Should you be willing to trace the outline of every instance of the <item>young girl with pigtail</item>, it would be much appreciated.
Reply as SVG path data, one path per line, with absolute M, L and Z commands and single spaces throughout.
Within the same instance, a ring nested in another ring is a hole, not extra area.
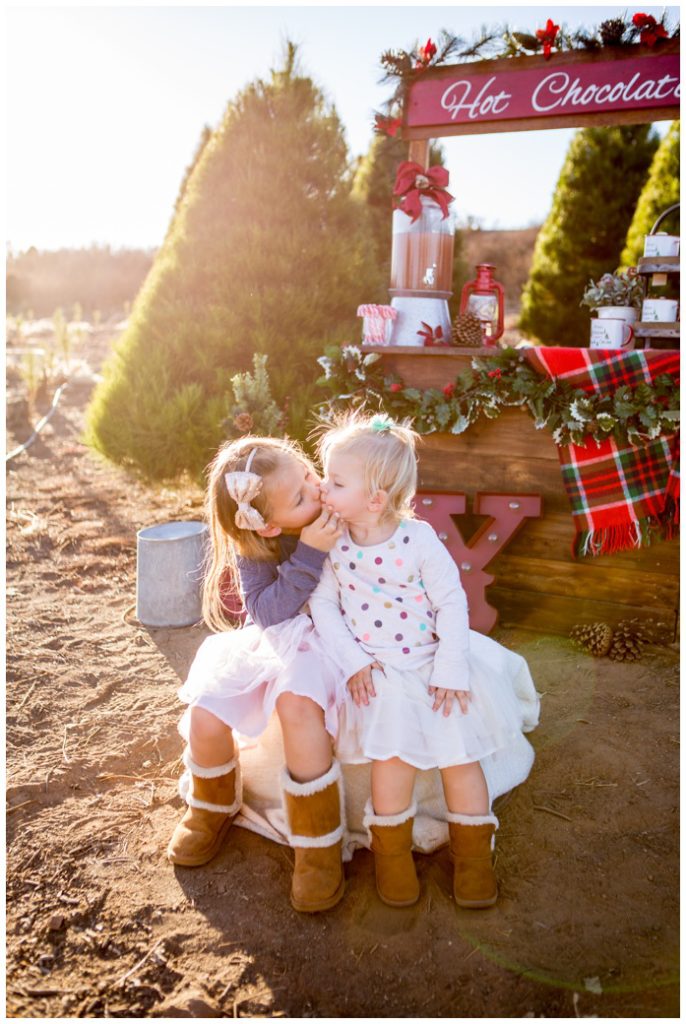
M 252 738 L 261 735 L 275 708 L 282 728 L 286 765 L 282 777 L 282 794 L 289 839 L 296 852 L 290 900 L 297 911 L 314 912 L 332 908 L 344 895 L 341 843 L 344 833 L 344 808 L 340 767 L 332 753 L 332 740 L 337 730 L 337 709 L 345 683 L 333 649 L 320 642 L 307 615 L 300 613 L 319 581 L 325 558 L 342 533 L 338 515 L 321 507 L 319 475 L 298 446 L 286 440 L 248 436 L 222 446 L 210 466 L 206 505 L 211 541 L 211 561 L 204 585 L 203 614 L 208 625 L 217 632 L 202 643 L 179 695 L 189 705 L 178 727 L 187 744 L 183 757 L 186 768 L 179 787 L 188 806 L 166 849 L 169 860 L 184 867 L 205 864 L 217 853 L 241 804 L 240 766 L 232 731 Z M 237 577 L 250 621 L 242 629 L 232 629 L 221 599 L 228 571 Z
M 320 447 L 325 474 L 321 492 L 326 505 L 339 513 L 346 526 L 333 545 L 309 605 L 317 632 L 336 652 L 347 679 L 348 697 L 341 710 L 337 754 L 344 763 L 371 762 L 371 796 L 364 819 L 375 860 L 377 888 L 382 901 L 394 906 L 412 906 L 420 892 L 412 855 L 416 770 L 440 769 L 454 868 L 453 891 L 458 906 L 477 908 L 490 906 L 498 899 L 491 851 L 498 822 L 493 813 L 486 769 L 494 780 L 493 768 L 522 782 L 531 767 L 534 752 L 521 734 L 537 724 L 539 702 L 524 659 L 469 628 L 467 603 L 457 566 L 430 524 L 414 519 L 412 504 L 417 485 L 416 434 L 408 427 L 383 417 L 349 416 L 324 434 Z

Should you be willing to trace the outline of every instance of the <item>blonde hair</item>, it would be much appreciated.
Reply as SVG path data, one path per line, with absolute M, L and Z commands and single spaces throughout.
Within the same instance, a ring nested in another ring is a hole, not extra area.
M 372 415 L 349 412 L 336 418 L 333 425 L 318 440 L 318 452 L 323 465 L 333 452 L 343 453 L 360 459 L 364 469 L 364 484 L 367 495 L 371 498 L 381 489 L 388 494 L 388 503 L 382 516 L 382 521 L 398 521 L 415 517 L 411 502 L 417 490 L 417 471 L 416 444 L 420 438 L 407 421 L 399 423 L 382 414 Z
M 255 451 L 249 469 L 264 480 L 263 486 L 251 503 L 268 523 L 272 512 L 269 502 L 269 479 L 293 457 L 310 469 L 314 468 L 298 445 L 290 440 L 266 437 L 248 436 L 223 444 L 207 468 L 208 484 L 205 499 L 205 517 L 208 524 L 211 542 L 204 571 L 202 608 L 204 621 L 214 631 L 225 631 L 233 626 L 222 599 L 238 592 L 237 555 L 260 561 L 278 560 L 279 538 L 266 538 L 251 530 L 239 528 L 234 520 L 238 506 L 229 493 L 224 477 L 226 473 L 244 470 L 251 452 Z

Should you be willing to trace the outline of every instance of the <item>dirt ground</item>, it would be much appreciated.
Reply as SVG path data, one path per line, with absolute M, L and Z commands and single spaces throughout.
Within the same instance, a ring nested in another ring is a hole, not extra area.
M 381 904 L 374 891 L 372 856 L 361 850 L 347 867 L 347 890 L 341 905 L 325 915 L 300 916 L 288 905 L 291 851 L 236 827 L 219 856 L 203 869 L 173 869 L 163 851 L 182 809 L 177 793 L 181 746 L 176 727 L 181 708 L 175 693 L 206 631 L 201 626 L 177 630 L 144 628 L 135 620 L 136 530 L 172 518 L 200 518 L 201 493 L 195 488 L 147 488 L 95 457 L 80 441 L 90 384 L 87 373 L 66 390 L 57 412 L 34 445 L 8 465 L 7 728 L 7 1015 L 11 1017 L 678 1017 L 678 656 L 675 648 L 652 648 L 633 666 L 579 654 L 566 639 L 500 629 L 494 636 L 527 657 L 542 700 L 541 726 L 530 736 L 538 754 L 531 778 L 500 805 L 497 860 L 501 900 L 488 911 L 457 910 L 450 897 L 450 867 L 446 850 L 417 858 L 423 895 L 416 907 L 397 911 Z M 28 422 L 17 413 L 7 435 L 8 450 L 29 436 Z M 104 335 L 89 355 L 96 364 L 109 343 Z M 10 374 L 10 397 L 20 383 Z

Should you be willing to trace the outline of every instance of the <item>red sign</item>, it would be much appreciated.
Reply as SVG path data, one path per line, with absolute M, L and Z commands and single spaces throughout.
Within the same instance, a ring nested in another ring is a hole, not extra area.
M 514 119 L 576 116 L 580 114 L 640 110 L 644 108 L 676 107 L 680 98 L 679 53 L 663 53 L 622 59 L 582 61 L 557 64 L 540 59 L 534 67 L 527 58 L 510 58 L 505 69 L 477 70 L 477 64 L 453 67 L 433 76 L 422 76 L 412 84 L 406 110 L 406 124 L 408 128 L 428 126 L 475 124 Z M 518 60 L 526 60 L 527 67 L 516 70 Z

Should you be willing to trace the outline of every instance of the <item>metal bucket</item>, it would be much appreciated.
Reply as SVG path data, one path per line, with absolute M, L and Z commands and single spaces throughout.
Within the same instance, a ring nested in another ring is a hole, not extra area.
M 136 613 L 138 620 L 144 625 L 158 627 L 179 627 L 192 625 L 202 619 L 201 588 L 202 567 L 208 536 L 207 524 L 195 521 L 180 521 L 167 523 L 142 529 L 137 534 L 137 568 Z

